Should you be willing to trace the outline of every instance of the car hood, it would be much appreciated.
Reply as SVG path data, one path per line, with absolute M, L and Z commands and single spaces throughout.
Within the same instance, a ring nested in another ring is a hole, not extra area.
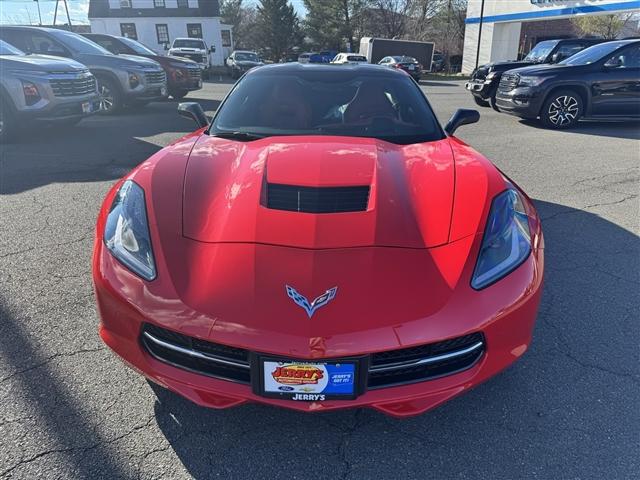
M 117 68 L 135 68 L 135 65 L 154 68 L 159 68 L 159 64 L 156 62 L 142 57 L 130 55 L 115 55 L 83 54 L 78 56 L 78 61 L 90 68 L 98 67 Z
M 11 65 L 14 68 L 24 70 L 66 72 L 75 72 L 87 69 L 81 63 L 68 59 L 63 59 L 57 57 L 42 55 L 4 55 L 0 57 L 3 67 Z
M 244 143 L 203 136 L 193 149 L 187 165 L 184 183 L 183 233 L 186 237 L 203 242 L 237 242 L 270 244 L 306 248 L 335 248 L 361 246 L 390 246 L 420 248 L 445 244 L 448 239 L 454 188 L 454 168 L 451 148 L 446 140 L 414 145 L 397 145 L 372 139 L 332 137 L 275 137 Z M 301 213 L 267 208 L 267 192 L 271 184 L 301 187 L 340 187 L 369 186 L 369 199 L 366 211 L 329 214 Z
M 507 61 L 495 62 L 484 65 L 479 68 L 487 72 L 492 71 L 504 72 L 505 71 L 527 66 L 534 65 L 532 62 L 524 61 L 517 61 Z
M 516 73 L 520 75 L 530 75 L 534 76 L 541 75 L 554 75 L 572 68 L 576 68 L 575 66 L 559 64 L 538 64 L 529 66 L 512 70 L 510 73 Z
M 263 65 L 263 63 L 262 62 L 248 61 L 236 61 L 235 63 L 239 66 L 251 66 L 251 67 Z

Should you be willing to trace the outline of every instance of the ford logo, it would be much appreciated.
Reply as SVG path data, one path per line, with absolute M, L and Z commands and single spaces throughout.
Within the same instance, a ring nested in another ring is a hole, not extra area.
M 289 386 L 281 386 L 277 388 L 281 391 L 289 392 L 294 390 L 294 388 Z

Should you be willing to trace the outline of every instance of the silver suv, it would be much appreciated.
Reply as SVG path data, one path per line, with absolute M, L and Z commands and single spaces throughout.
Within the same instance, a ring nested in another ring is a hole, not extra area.
M 83 64 L 70 60 L 43 56 L 27 55 L 0 39 L 0 141 L 6 141 L 22 126 L 28 126 L 33 119 L 53 123 L 75 124 L 85 117 L 100 110 L 100 104 L 95 78 Z
M 108 114 L 115 113 L 126 105 L 143 105 L 151 101 L 167 97 L 166 74 L 159 64 L 155 61 L 131 55 L 115 55 L 93 42 L 77 34 L 63 30 L 38 27 L 9 26 L 3 25 L 0 29 L 0 38 L 26 52 L 32 54 L 39 54 L 70 58 L 87 66 L 97 79 L 102 111 Z

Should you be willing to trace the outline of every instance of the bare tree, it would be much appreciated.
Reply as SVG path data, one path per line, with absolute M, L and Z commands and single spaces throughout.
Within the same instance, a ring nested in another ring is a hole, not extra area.
M 581 16 L 571 20 L 583 34 L 589 35 L 593 35 L 607 39 L 615 39 L 622 31 L 635 14 L 630 13 L 626 14 L 603 15 L 597 16 Z

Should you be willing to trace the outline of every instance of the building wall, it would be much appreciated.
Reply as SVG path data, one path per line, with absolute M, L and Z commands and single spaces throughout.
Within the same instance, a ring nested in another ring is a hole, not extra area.
M 640 0 L 484 0 L 482 35 L 478 64 L 482 64 L 495 60 L 508 60 L 517 58 L 520 43 L 522 24 L 528 22 L 539 22 L 574 17 L 578 15 L 596 15 L 640 11 Z M 469 74 L 476 66 L 476 55 L 478 43 L 479 22 L 482 0 L 468 0 L 462 71 Z
M 188 37 L 187 30 L 187 24 L 201 24 L 204 39 L 208 46 L 215 45 L 216 51 L 212 56 L 212 65 L 222 65 L 228 53 L 229 48 L 222 48 L 221 24 L 219 18 L 193 17 L 147 17 L 143 18 L 114 18 L 90 19 L 92 33 L 103 33 L 120 36 L 121 32 L 120 23 L 135 23 L 138 40 L 159 54 L 166 54 L 164 46 L 158 42 L 155 24 L 168 24 L 169 38 L 170 42 L 179 37 Z M 115 1 L 119 4 L 119 0 L 110 0 Z

